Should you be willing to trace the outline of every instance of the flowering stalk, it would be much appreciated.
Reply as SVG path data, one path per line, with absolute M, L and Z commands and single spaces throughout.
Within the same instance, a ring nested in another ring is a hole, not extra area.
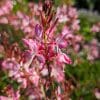
M 12 52 L 15 54 L 11 55 L 10 56 L 10 57 L 4 60 L 2 64 L 3 68 L 4 69 L 8 72 L 8 76 L 17 81 L 20 85 L 19 90 L 23 89 L 27 89 L 26 94 L 24 95 L 28 95 L 30 99 L 38 99 L 40 100 L 44 98 L 45 99 L 52 99 L 54 98 L 62 100 L 64 97 L 62 90 L 62 88 L 64 92 L 66 95 L 66 88 L 65 90 L 66 84 L 65 76 L 64 74 L 65 64 L 70 64 L 72 63 L 71 59 L 67 56 L 67 54 L 63 52 L 63 49 L 66 49 L 67 45 L 68 47 L 68 42 L 66 38 L 67 35 L 69 35 L 65 32 L 62 33 L 64 34 L 56 34 L 55 30 L 56 30 L 57 25 L 59 22 L 59 16 L 55 18 L 54 13 L 52 7 L 52 2 L 47 0 L 43 5 L 42 8 L 42 10 L 38 10 L 38 11 L 40 15 L 40 20 L 42 20 L 35 25 L 34 26 L 34 35 L 33 33 L 30 38 L 26 34 L 25 36 L 22 40 L 24 44 L 24 46 L 28 49 L 23 52 L 19 50 L 21 52 L 19 53 L 20 59 L 17 60 L 16 56 L 15 56 L 18 51 L 14 52 L 14 49 L 11 50 L 11 54 Z M 30 23 L 25 23 L 30 19 L 28 16 L 24 16 L 25 18 L 26 19 L 22 21 L 24 24 L 23 28 L 27 27 Z M 23 15 L 18 15 L 19 17 L 23 19 Z M 54 87 L 55 83 L 59 84 L 56 86 L 58 87 Z

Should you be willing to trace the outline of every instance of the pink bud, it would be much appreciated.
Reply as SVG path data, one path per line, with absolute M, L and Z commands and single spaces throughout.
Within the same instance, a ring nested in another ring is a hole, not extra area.
M 35 32 L 38 37 L 41 37 L 42 35 L 42 28 L 38 23 L 35 27 Z

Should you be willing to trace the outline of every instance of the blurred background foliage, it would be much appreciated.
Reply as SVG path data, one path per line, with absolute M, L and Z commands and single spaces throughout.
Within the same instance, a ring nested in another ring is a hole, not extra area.
M 74 4 L 76 7 L 80 9 L 81 8 L 83 8 L 91 10 L 98 11 L 100 14 L 100 0 L 51 0 L 54 1 L 55 5 L 68 4 Z M 37 2 L 38 4 L 39 0 L 24 0 L 29 2 L 32 1 Z M 40 0 L 43 1 L 45 0 Z

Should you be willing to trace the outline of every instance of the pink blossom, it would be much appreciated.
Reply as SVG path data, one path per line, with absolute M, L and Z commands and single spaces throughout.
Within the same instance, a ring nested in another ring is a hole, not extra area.
M 99 100 L 100 98 L 100 90 L 99 89 L 95 89 L 94 93 L 95 97 Z
M 79 25 L 80 21 L 79 20 L 75 20 L 74 22 L 73 20 L 72 28 L 73 30 L 78 31 L 79 31 L 80 27 Z
M 78 17 L 77 10 L 75 8 L 71 7 L 69 7 L 68 17 L 69 16 L 71 18 L 77 18 Z
M 52 68 L 51 76 L 53 76 L 57 82 L 61 82 L 64 81 L 64 72 L 59 68 Z M 58 79 L 58 77 L 59 77 L 59 78 Z
M 0 16 L 7 14 L 9 14 L 13 7 L 12 1 L 10 0 L 5 0 L 4 3 L 5 4 L 0 7 Z
M 8 19 L 6 17 L 2 17 L 1 19 L 0 17 L 0 23 L 7 24 L 8 24 Z
M 13 100 L 11 97 L 1 96 L 0 95 L 0 100 Z
M 7 88 L 7 92 L 6 90 L 8 96 L 0 96 L 0 100 L 19 100 L 20 97 L 19 90 L 18 91 L 14 91 L 14 89 L 10 86 L 8 86 Z
M 67 56 L 67 48 L 69 44 L 70 39 L 68 38 L 73 38 L 74 36 L 73 34 L 75 29 L 78 28 L 78 22 L 76 12 L 77 11 L 73 8 L 69 8 L 69 11 L 67 11 L 67 6 L 63 5 L 60 9 L 59 7 L 58 10 L 56 17 L 54 19 L 54 14 L 52 11 L 52 2 L 46 1 L 43 5 L 40 2 L 39 4 L 31 3 L 29 5 L 30 11 L 29 9 L 29 14 L 27 15 L 24 13 L 19 11 L 15 14 L 10 13 L 12 6 L 9 2 L 7 4 L 9 5 L 1 7 L 1 15 L 7 14 L 8 15 L 4 17 L 0 17 L 0 19 L 4 18 L 4 23 L 10 24 L 15 28 L 13 29 L 18 29 L 22 30 L 25 34 L 22 40 L 24 47 L 25 45 L 24 51 L 20 50 L 19 60 L 14 54 L 13 57 L 4 59 L 2 63 L 3 70 L 8 72 L 8 76 L 13 80 L 19 83 L 19 90 L 21 90 L 25 89 L 25 96 L 28 96 L 30 100 L 31 99 L 45 99 L 47 94 L 45 92 L 49 90 L 51 86 L 55 81 L 60 84 L 62 85 L 62 83 L 66 81 L 65 80 L 64 69 L 66 65 L 64 64 L 70 64 L 72 63 L 71 59 Z M 58 23 L 59 25 L 59 21 L 64 23 L 68 21 L 68 22 L 72 21 L 73 18 L 73 24 L 72 26 L 72 22 L 68 27 L 67 22 L 65 27 L 58 33 L 57 28 Z M 13 91 L 11 88 L 10 95 L 11 99 L 15 100 L 19 100 L 19 91 Z M 61 90 L 59 86 L 57 92 L 59 97 L 60 99 Z M 15 54 L 17 51 L 17 49 L 15 53 L 13 49 L 12 49 L 11 53 L 12 52 Z M 79 41 L 81 40 L 79 39 L 75 39 Z M 9 8 L 9 12 L 7 11 Z M 55 88 L 54 93 L 56 90 Z M 2 11 L 3 9 L 4 13 Z M 40 17 L 40 18 L 37 17 L 41 16 Z M 73 14 L 70 13 L 72 12 Z
M 42 35 L 42 28 L 38 23 L 35 27 L 35 32 L 38 37 L 41 37 Z
M 63 41 L 60 41 L 59 45 L 58 43 L 59 47 L 60 48 L 63 49 L 61 48 L 66 48 L 68 46 L 68 42 L 65 40 L 61 40 Z
M 61 91 L 61 87 L 59 85 L 56 92 L 57 96 L 57 100 L 62 100 L 62 98 L 61 93 L 62 95 Z
M 3 68 L 6 69 L 10 70 L 11 69 L 16 70 L 20 68 L 19 64 L 16 62 L 14 58 L 10 59 L 11 58 L 7 59 L 2 63 Z
M 38 48 L 37 45 L 36 41 L 34 41 L 31 39 L 23 39 L 24 44 L 34 53 L 36 52 Z
M 100 57 L 99 52 L 100 54 L 99 50 L 98 41 L 95 39 L 94 38 L 91 42 L 91 45 L 89 47 L 89 51 L 87 57 L 88 60 L 92 61 L 99 58 Z
M 98 23 L 93 25 L 91 29 L 92 32 L 100 32 L 100 22 L 98 22 Z
M 32 76 L 29 77 L 30 81 L 36 86 L 38 86 L 39 82 L 39 77 L 35 71 L 34 71 Z
M 70 64 L 72 63 L 71 59 L 64 53 L 59 53 L 57 57 L 59 63 L 63 63 Z

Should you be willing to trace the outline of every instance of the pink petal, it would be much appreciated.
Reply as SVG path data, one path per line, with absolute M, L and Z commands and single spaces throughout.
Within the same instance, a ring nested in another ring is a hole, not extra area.
M 32 51 L 36 52 L 37 48 L 37 46 L 36 42 L 31 39 L 23 39 L 23 41 L 26 46 L 27 47 Z
M 43 55 L 39 54 L 37 54 L 37 58 L 39 62 L 44 64 L 45 63 L 45 59 Z
M 58 53 L 58 62 L 62 63 L 71 64 L 72 62 L 70 58 L 65 54 L 64 53 L 60 53 L 59 55 Z

